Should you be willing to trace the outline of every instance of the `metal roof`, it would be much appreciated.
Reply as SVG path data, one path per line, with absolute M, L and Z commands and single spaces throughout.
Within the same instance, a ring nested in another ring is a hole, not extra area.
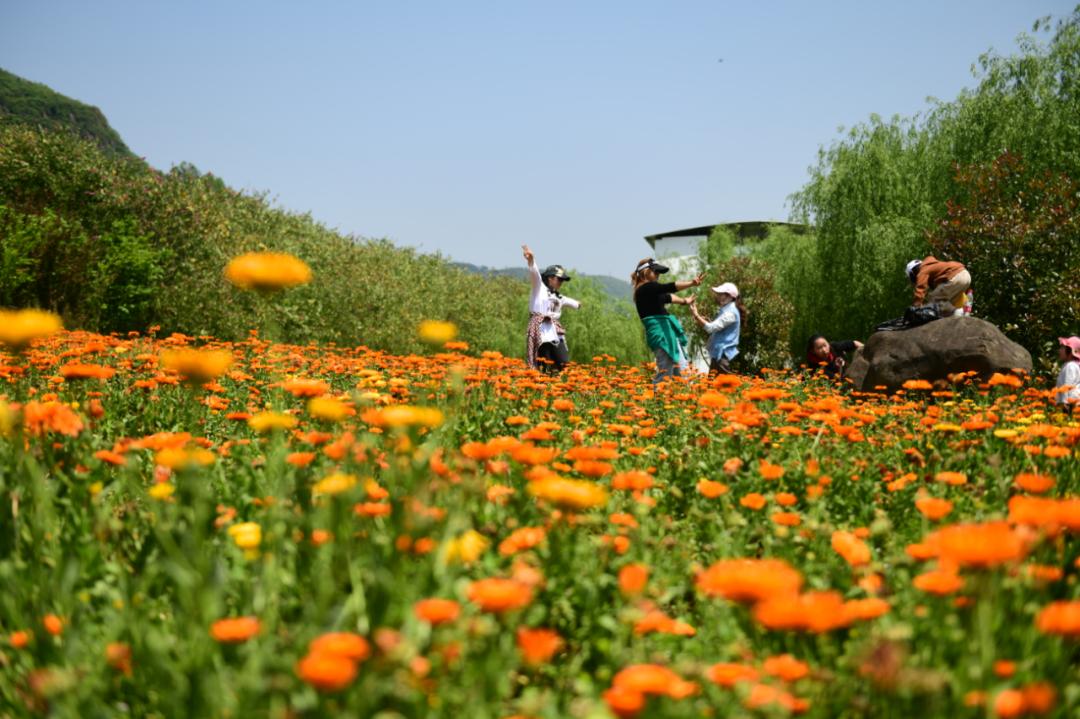
M 676 237 L 685 237 L 708 236 L 717 227 L 726 227 L 731 228 L 739 239 L 744 240 L 750 238 L 760 239 L 765 237 L 770 226 L 782 226 L 787 227 L 798 233 L 804 232 L 809 228 L 804 224 L 781 221 L 761 220 L 753 221 L 730 222 L 676 230 L 645 236 L 645 240 L 653 247 L 658 240 Z

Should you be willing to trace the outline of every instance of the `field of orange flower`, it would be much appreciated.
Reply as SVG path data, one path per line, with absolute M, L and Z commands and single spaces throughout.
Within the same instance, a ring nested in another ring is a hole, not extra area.
M 729 716 L 1075 716 L 1080 709 L 1080 503 L 1075 452 L 1080 426 L 1053 412 L 1048 391 L 1006 375 L 936 388 L 917 383 L 895 396 L 860 396 L 796 375 L 684 380 L 652 388 L 648 368 L 620 366 L 603 357 L 553 378 L 528 370 L 521 361 L 449 343 L 424 356 L 391 356 L 361 348 L 282 346 L 252 336 L 237 344 L 185 337 L 110 337 L 74 332 L 11 340 L 0 362 L 0 699 L 5 715 L 110 716 L 652 717 Z M 453 331 L 434 324 L 424 334 L 442 344 Z

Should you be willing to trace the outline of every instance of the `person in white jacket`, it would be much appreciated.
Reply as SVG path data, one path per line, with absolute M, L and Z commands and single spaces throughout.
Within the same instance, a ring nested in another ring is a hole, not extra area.
M 526 361 L 530 367 L 539 368 L 542 362 L 544 370 L 560 372 L 570 359 L 564 329 L 559 321 L 563 307 L 578 309 L 582 303 L 561 294 L 560 290 L 564 284 L 572 279 L 561 265 L 550 265 L 541 272 L 537 266 L 533 252 L 527 245 L 522 245 L 523 255 L 528 264 L 531 286 L 530 315 L 526 336 Z
M 1080 337 L 1073 336 L 1066 338 L 1059 338 L 1059 357 L 1062 363 L 1062 367 L 1057 380 L 1055 401 L 1066 406 L 1069 410 L 1074 410 L 1080 402 Z

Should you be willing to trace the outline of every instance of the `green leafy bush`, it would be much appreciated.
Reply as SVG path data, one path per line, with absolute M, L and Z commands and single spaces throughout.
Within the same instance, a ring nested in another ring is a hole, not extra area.
M 1030 174 L 1020 156 L 1007 152 L 992 162 L 957 169 L 957 197 L 949 203 L 947 215 L 928 237 L 933 251 L 941 257 L 961 257 L 972 274 L 978 313 L 1003 328 L 1034 355 L 1053 363 L 1057 336 L 1075 334 L 1080 323 L 1080 184 L 1063 174 L 1050 172 Z

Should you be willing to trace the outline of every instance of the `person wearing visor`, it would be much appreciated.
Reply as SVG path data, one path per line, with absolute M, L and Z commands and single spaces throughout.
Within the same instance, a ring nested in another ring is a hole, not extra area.
M 693 301 L 689 304 L 690 310 L 696 320 L 709 335 L 707 349 L 710 362 L 709 375 L 722 374 L 734 374 L 731 363 L 739 353 L 738 345 L 744 309 L 739 301 L 739 291 L 735 284 L 728 282 L 710 288 L 719 310 L 713 321 L 707 320 L 699 311 Z
M 679 320 L 667 312 L 666 304 L 678 304 L 691 305 L 691 299 L 679 297 L 674 293 L 702 284 L 702 275 L 690 280 L 685 280 L 669 283 L 658 283 L 659 276 L 668 272 L 669 268 L 657 262 L 651 257 L 640 261 L 631 277 L 636 309 L 645 329 L 646 341 L 656 358 L 657 372 L 653 380 L 654 384 L 669 377 L 680 375 L 688 365 L 686 352 L 687 338 Z
M 536 264 L 534 254 L 527 245 L 522 245 L 523 255 L 528 264 L 531 287 L 530 304 L 530 315 L 526 336 L 526 360 L 528 365 L 535 369 L 542 363 L 545 371 L 560 372 L 569 361 L 569 355 L 564 329 L 560 322 L 562 307 L 579 308 L 581 303 L 560 293 L 561 286 L 572 279 L 561 265 L 550 265 L 541 272 Z

